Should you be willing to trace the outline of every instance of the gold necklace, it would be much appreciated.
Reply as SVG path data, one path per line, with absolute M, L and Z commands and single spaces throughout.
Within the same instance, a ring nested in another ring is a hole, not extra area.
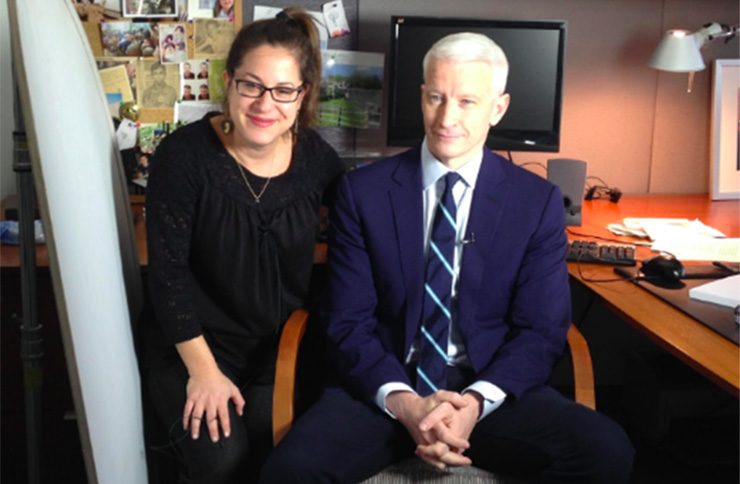
M 260 203 L 260 199 L 263 195 L 272 178 L 272 170 L 275 159 L 277 155 L 277 148 L 270 164 L 270 168 L 269 175 L 267 179 L 259 193 L 260 194 L 256 194 L 250 184 L 242 166 L 234 156 L 234 159 L 238 167 L 242 177 L 248 189 L 254 198 L 256 203 Z

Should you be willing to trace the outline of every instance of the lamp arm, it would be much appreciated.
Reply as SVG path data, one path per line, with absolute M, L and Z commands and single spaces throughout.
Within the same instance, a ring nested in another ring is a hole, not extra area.
M 728 26 L 714 22 L 707 24 L 701 29 L 693 34 L 699 48 L 703 47 L 707 43 L 719 38 L 725 38 L 726 42 L 738 35 L 739 25 Z
M 719 38 L 725 38 L 725 43 L 729 42 L 732 38 L 736 37 L 740 31 L 740 26 L 735 25 L 733 26 L 725 26 L 726 28 L 724 32 L 720 34 L 714 35 L 711 40 Z

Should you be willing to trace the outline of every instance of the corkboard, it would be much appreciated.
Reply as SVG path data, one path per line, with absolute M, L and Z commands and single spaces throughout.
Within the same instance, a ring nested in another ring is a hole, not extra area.
M 174 108 L 142 108 L 140 111 L 140 115 L 137 121 L 142 124 L 169 122 L 174 122 Z
M 104 57 L 104 53 L 100 25 L 100 20 L 96 21 L 83 20 L 82 24 L 94 57 Z M 174 122 L 174 108 L 140 108 L 138 122 L 144 124 L 166 122 Z M 169 19 L 157 22 L 158 24 L 175 23 L 184 23 L 186 27 L 186 31 L 188 59 L 194 59 L 194 24 L 190 21 L 183 22 Z M 242 0 L 236 0 L 234 3 L 234 28 L 235 32 L 239 31 L 243 25 L 244 8 Z M 155 19 L 115 18 L 107 18 L 102 21 L 146 21 Z
M 82 24 L 85 32 L 94 57 L 103 57 L 103 52 L 102 41 L 100 29 L 100 22 L 83 21 Z

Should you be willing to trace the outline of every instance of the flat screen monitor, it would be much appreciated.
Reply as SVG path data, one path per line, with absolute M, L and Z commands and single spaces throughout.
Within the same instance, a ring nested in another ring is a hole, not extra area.
M 507 112 L 499 123 L 490 130 L 486 144 L 491 150 L 559 152 L 561 121 L 563 75 L 566 35 L 566 21 L 493 20 L 392 16 L 387 144 L 391 146 L 414 146 L 422 141 L 424 133 L 420 104 L 420 87 L 423 82 L 422 62 L 425 54 L 435 41 L 449 34 L 466 31 L 486 34 L 505 51 L 510 67 L 506 91 L 511 95 L 511 102 Z

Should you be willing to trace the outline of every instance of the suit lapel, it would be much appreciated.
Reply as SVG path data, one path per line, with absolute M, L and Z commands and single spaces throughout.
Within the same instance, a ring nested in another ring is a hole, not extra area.
M 467 328 L 473 317 L 479 292 L 481 279 L 494 237 L 496 237 L 506 201 L 509 195 L 510 187 L 505 183 L 506 175 L 501 165 L 503 161 L 488 150 L 484 148 L 484 156 L 473 197 L 467 229 L 466 240 L 474 236 L 475 242 L 466 246 L 463 253 L 458 288 L 458 320 L 461 328 Z
M 406 156 L 402 156 L 396 170 L 392 176 L 394 183 L 389 191 L 393 214 L 398 250 L 407 298 L 406 328 L 405 351 L 407 352 L 416 334 L 421 315 L 422 292 L 424 275 L 423 232 L 423 204 L 421 167 L 419 149 L 408 151 Z

